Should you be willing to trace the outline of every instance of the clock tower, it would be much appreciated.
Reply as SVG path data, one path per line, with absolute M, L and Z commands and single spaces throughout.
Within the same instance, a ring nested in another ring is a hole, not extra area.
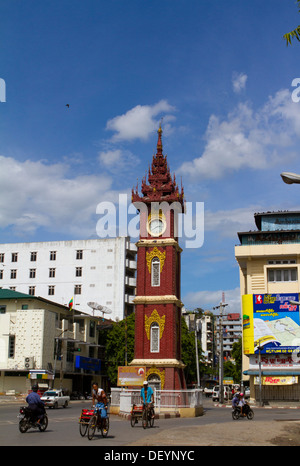
M 181 310 L 182 306 L 180 290 L 180 262 L 182 250 L 178 244 L 177 219 L 179 213 L 184 211 L 184 200 L 183 187 L 179 191 L 175 178 L 171 176 L 166 156 L 163 155 L 162 144 L 162 131 L 161 126 L 158 131 L 157 151 L 152 160 L 152 164 L 147 176 L 142 179 L 141 196 L 138 191 L 138 187 L 132 191 L 132 202 L 140 212 L 140 237 L 137 243 L 137 281 L 135 302 L 135 350 L 134 359 L 129 365 L 146 367 L 146 378 L 156 384 L 160 389 L 171 390 L 185 389 L 186 385 L 183 371 L 184 365 L 181 360 Z

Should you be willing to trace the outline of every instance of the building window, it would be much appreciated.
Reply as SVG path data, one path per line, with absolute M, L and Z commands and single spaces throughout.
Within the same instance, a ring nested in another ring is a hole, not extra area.
M 83 250 L 77 250 L 76 253 L 76 259 L 83 259 Z
M 275 269 L 268 269 L 268 281 L 271 282 L 284 282 L 297 281 L 297 268 L 279 269 L 273 268 Z
M 160 286 L 160 260 L 156 257 L 154 257 L 151 263 L 151 286 Z
M 28 294 L 32 296 L 35 296 L 35 286 L 30 286 L 29 289 Z
M 18 260 L 18 253 L 12 253 L 12 256 L 11 261 L 13 262 L 17 262 Z
M 36 269 L 30 269 L 29 272 L 29 278 L 36 278 Z
M 1 268 L 0 273 L 0 279 L 3 279 L 3 271 Z
M 76 267 L 75 274 L 76 277 L 81 277 L 82 275 L 82 267 Z
M 6 305 L 0 305 L 0 314 L 5 314 L 6 312 Z
M 75 285 L 74 290 L 74 294 L 81 295 L 82 287 L 82 285 Z
M 48 287 L 48 295 L 53 296 L 55 293 L 55 286 L 51 285 L 49 286 Z
M 89 331 L 89 335 L 90 337 L 94 337 L 95 335 L 95 323 L 94 321 L 90 321 Z
M 10 358 L 14 358 L 15 354 L 15 337 L 14 335 L 10 335 L 9 338 L 8 356 Z
M 50 268 L 49 271 L 49 278 L 55 278 L 55 273 L 56 269 L 54 268 Z
M 31 252 L 30 255 L 30 261 L 36 261 L 37 259 L 37 252 Z
M 4 253 L 0 253 L 0 263 L 3 263 L 4 261 L 5 254 Z
M 160 330 L 159 326 L 157 322 L 153 322 L 155 323 L 152 323 L 150 331 L 150 352 L 153 353 L 157 353 L 159 352 L 160 334 Z
M 296 260 L 270 260 L 269 259 L 268 264 L 272 265 L 283 264 L 296 264 Z
M 17 277 L 17 270 L 15 269 L 11 269 L 11 271 L 10 278 L 12 279 L 16 279 Z
M 74 342 L 72 342 L 68 341 L 67 344 L 67 362 L 73 362 L 74 360 L 74 348 L 75 350 Z
M 50 251 L 50 259 L 51 261 L 56 260 L 56 251 Z

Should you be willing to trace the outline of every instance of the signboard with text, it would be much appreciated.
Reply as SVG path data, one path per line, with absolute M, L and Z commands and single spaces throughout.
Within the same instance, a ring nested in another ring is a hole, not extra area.
M 294 303 L 299 301 L 298 293 L 291 293 L 289 294 L 262 294 L 244 295 L 242 298 L 243 322 L 243 336 L 244 354 L 254 354 L 259 352 L 258 348 L 260 347 L 261 353 L 274 354 L 287 353 L 291 354 L 300 352 L 300 344 L 299 305 Z
M 118 381 L 117 385 L 120 386 L 137 386 L 141 387 L 146 377 L 146 367 L 142 366 L 138 367 L 132 366 L 119 366 L 118 369 Z

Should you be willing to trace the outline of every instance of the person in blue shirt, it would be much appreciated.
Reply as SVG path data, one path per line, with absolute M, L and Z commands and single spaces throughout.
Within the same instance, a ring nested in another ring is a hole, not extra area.
M 26 401 L 28 404 L 29 409 L 33 412 L 31 413 L 39 420 L 37 421 L 39 424 L 44 415 L 45 410 L 45 406 L 44 402 L 40 399 L 40 397 L 37 392 L 38 390 L 38 385 L 34 385 L 32 388 L 32 392 L 26 397 Z
M 149 405 L 152 409 L 152 416 L 154 419 L 154 408 L 153 410 L 154 402 L 154 394 L 153 389 L 149 386 L 148 385 L 148 381 L 144 381 L 143 384 L 143 386 L 140 393 L 141 397 L 141 402 L 142 400 L 143 405 Z

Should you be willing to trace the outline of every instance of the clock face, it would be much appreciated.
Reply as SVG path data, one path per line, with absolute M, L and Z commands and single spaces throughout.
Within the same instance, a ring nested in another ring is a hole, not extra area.
M 166 223 L 163 219 L 158 217 L 153 217 L 155 218 L 150 218 L 148 222 L 148 232 L 153 236 L 159 236 L 163 234 L 166 229 Z

